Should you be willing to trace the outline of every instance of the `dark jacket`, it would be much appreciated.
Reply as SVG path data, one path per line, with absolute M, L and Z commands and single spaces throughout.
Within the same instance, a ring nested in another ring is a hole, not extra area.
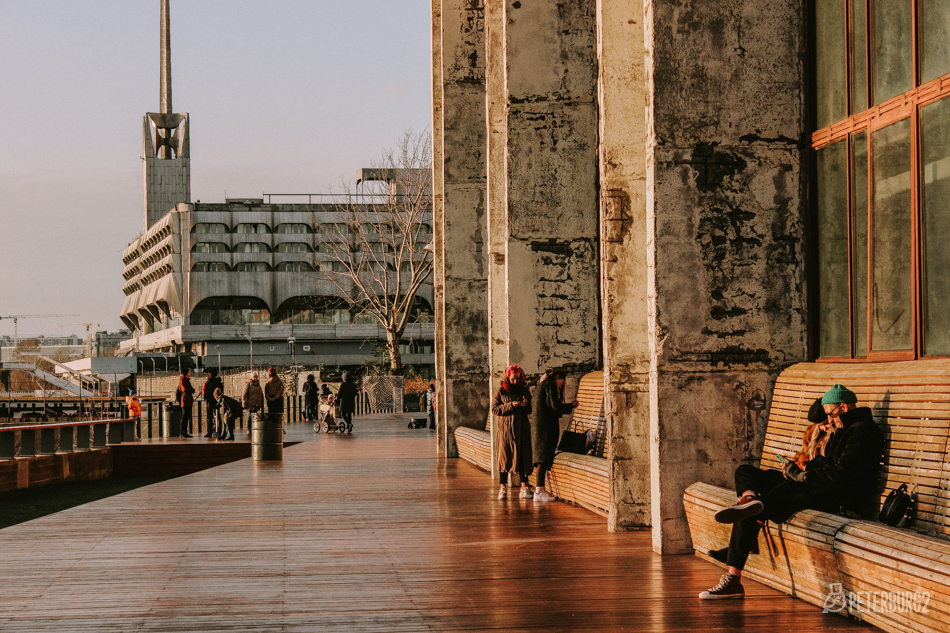
M 216 401 L 214 395 L 215 390 L 219 388 L 223 390 L 223 382 L 221 378 L 216 376 L 206 380 L 206 381 L 202 387 L 202 395 L 204 400 L 211 405 L 215 405 Z
M 555 379 L 546 379 L 539 388 L 538 403 L 532 435 L 533 458 L 535 464 L 549 464 L 553 462 L 560 433 L 560 418 L 573 411 L 572 403 L 563 404 L 563 389 L 559 389 Z
M 355 408 L 356 398 L 358 394 L 358 388 L 352 383 L 347 381 L 342 383 L 338 391 L 337 396 L 341 413 L 355 413 Z
M 308 379 L 304 384 L 302 388 L 304 400 L 306 406 L 316 406 L 319 402 L 319 386 L 313 381 Z
M 832 434 L 825 448 L 825 454 L 816 457 L 807 463 L 805 481 L 810 487 L 820 487 L 846 497 L 867 495 L 873 493 L 878 485 L 879 469 L 884 450 L 884 438 L 869 408 L 861 407 L 842 414 L 840 418 L 843 426 Z
M 241 402 L 234 398 L 224 395 L 222 398 L 222 402 L 221 407 L 226 419 L 231 420 L 240 418 L 243 414 L 243 408 Z

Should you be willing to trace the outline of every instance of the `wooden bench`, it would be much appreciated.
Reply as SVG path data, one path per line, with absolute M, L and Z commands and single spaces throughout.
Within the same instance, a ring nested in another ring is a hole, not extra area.
M 491 433 L 487 430 L 461 426 L 456 428 L 454 434 L 459 456 L 461 458 L 484 470 L 491 472 Z
M 788 456 L 800 449 L 802 435 L 809 424 L 805 416 L 812 401 L 837 382 L 856 392 L 859 406 L 870 406 L 886 437 L 886 452 L 880 478 L 881 500 L 902 482 L 917 487 L 916 516 L 895 529 L 878 522 L 875 517 L 856 519 L 809 510 L 798 513 L 784 525 L 771 524 L 759 536 L 760 555 L 751 555 L 743 575 L 836 612 L 850 613 L 889 632 L 947 631 L 950 620 L 950 460 L 947 452 L 950 435 L 950 359 L 885 363 L 853 364 L 801 363 L 781 373 L 774 387 L 761 463 L 763 468 L 780 468 L 775 452 Z M 684 503 L 696 554 L 711 561 L 707 551 L 727 546 L 731 527 L 714 522 L 714 512 L 735 502 L 735 491 L 697 482 L 685 491 Z

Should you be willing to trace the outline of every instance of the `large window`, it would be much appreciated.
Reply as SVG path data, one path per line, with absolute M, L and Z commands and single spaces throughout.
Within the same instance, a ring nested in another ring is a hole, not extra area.
M 351 317 L 347 301 L 339 297 L 327 296 L 314 296 L 310 297 L 295 297 L 284 301 L 275 313 L 274 323 L 279 324 L 342 324 L 349 323 Z
M 229 250 L 227 244 L 219 242 L 198 242 L 192 248 L 192 252 L 197 253 L 227 253 Z
M 950 235 L 950 50 L 950 3 L 945 0 L 815 0 L 815 119 L 818 130 L 812 135 L 816 171 L 812 196 L 815 212 L 818 295 L 818 353 L 824 359 L 898 360 L 927 356 L 950 356 L 950 251 L 947 239 Z
M 265 253 L 270 252 L 270 248 L 268 244 L 260 242 L 242 242 L 234 245 L 233 253 Z
M 243 234 L 266 234 L 270 232 L 268 225 L 264 223 L 240 223 L 234 228 L 234 233 Z
M 283 253 L 306 253 L 313 252 L 309 245 L 303 242 L 285 242 L 277 245 L 276 252 Z
M 237 297 L 214 297 L 201 300 L 191 314 L 190 321 L 191 325 L 243 325 L 270 324 L 270 313 L 265 302 L 257 298 L 236 296 Z

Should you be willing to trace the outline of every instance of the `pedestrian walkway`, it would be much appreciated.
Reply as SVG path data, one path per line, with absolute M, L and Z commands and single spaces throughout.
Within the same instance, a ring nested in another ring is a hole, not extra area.
M 567 504 L 495 499 L 496 488 L 486 474 L 463 461 L 437 458 L 433 431 L 407 429 L 403 415 L 356 418 L 353 436 L 316 435 L 304 424 L 289 428 L 288 439 L 310 440 L 284 449 L 284 462 L 260 463 L 244 460 L 149 486 L 0 531 L 0 632 L 223 631 L 294 632 L 313 631 L 706 631 L 875 631 L 749 581 L 746 600 L 703 604 L 695 596 L 717 582 L 722 570 L 693 556 L 658 556 L 652 552 L 649 532 L 609 534 L 601 517 Z

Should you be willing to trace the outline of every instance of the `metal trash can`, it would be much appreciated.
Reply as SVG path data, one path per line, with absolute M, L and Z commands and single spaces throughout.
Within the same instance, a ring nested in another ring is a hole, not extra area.
M 164 426 L 162 436 L 166 438 L 173 437 L 177 437 L 181 435 L 182 408 L 177 404 L 173 402 L 166 402 L 164 406 Z
M 252 444 L 252 458 L 256 461 L 282 461 L 283 435 L 283 428 L 282 424 L 283 414 L 258 412 L 252 418 L 251 438 Z

